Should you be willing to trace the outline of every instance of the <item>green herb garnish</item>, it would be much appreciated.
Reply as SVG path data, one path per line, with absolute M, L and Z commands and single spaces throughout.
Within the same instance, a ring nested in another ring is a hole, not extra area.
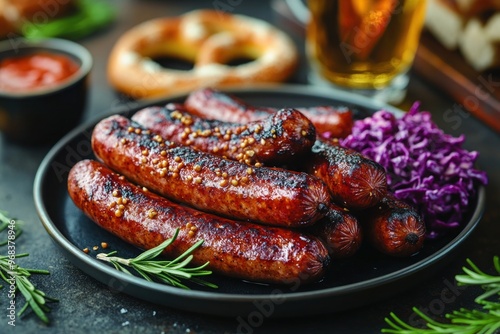
M 12 259 L 8 256 L 0 256 L 0 278 L 8 284 L 15 286 L 16 290 L 21 292 L 26 301 L 24 305 L 16 315 L 21 316 L 30 307 L 40 319 L 47 324 L 50 322 L 46 314 L 51 311 L 47 304 L 49 302 L 56 302 L 59 300 L 48 296 L 42 291 L 37 289 L 34 284 L 30 282 L 29 277 L 33 274 L 41 274 L 46 275 L 51 274 L 45 270 L 21 268 L 19 265 L 11 263 Z M 24 253 L 15 255 L 15 259 L 28 256 L 30 254 Z
M 50 20 L 48 22 L 38 23 L 26 22 L 22 28 L 23 36 L 29 39 L 37 39 L 53 37 L 76 39 L 83 38 L 104 27 L 114 20 L 116 14 L 113 6 L 104 1 L 92 0 L 78 0 L 76 12 L 68 16 L 63 17 Z
M 494 256 L 493 261 L 497 275 L 491 275 L 483 272 L 469 259 L 466 260 L 471 268 L 463 267 L 464 274 L 454 276 L 459 285 L 476 286 L 480 286 L 484 291 L 482 294 L 475 298 L 475 302 L 482 308 L 479 310 L 462 308 L 444 316 L 450 320 L 449 323 L 439 322 L 432 319 L 417 308 L 413 307 L 413 311 L 426 322 L 426 328 L 416 328 L 402 321 L 398 316 L 391 312 L 389 317 L 385 318 L 385 322 L 392 328 L 388 329 L 382 329 L 383 333 L 411 334 L 424 333 L 434 333 L 439 334 L 443 333 L 458 334 L 493 334 L 500 330 L 500 261 L 498 256 Z
M 5 240 L 1 241 L 0 242 L 0 246 L 8 245 L 9 239 L 15 239 L 21 235 L 22 234 L 22 230 L 21 226 L 24 222 L 20 220 L 14 219 L 8 217 L 8 212 L 1 210 L 0 211 L 0 233 L 6 230 L 8 230 L 8 236 Z
M 48 296 L 42 291 L 38 289 L 29 279 L 34 274 L 39 274 L 46 275 L 51 274 L 45 270 L 23 268 L 17 264 L 17 259 L 29 256 L 29 254 L 25 253 L 16 254 L 16 238 L 20 236 L 22 232 L 19 223 L 20 221 L 9 218 L 7 212 L 0 210 L 0 232 L 7 230 L 8 235 L 6 240 L 0 243 L 1 246 L 7 246 L 7 255 L 0 255 L 0 279 L 7 283 L 8 287 L 8 298 L 10 301 L 10 305 L 15 305 L 15 300 L 17 296 L 17 292 L 21 292 L 25 299 L 25 303 L 17 314 L 19 317 L 30 307 L 42 321 L 48 324 L 49 320 L 46 314 L 51 310 L 46 303 L 53 302 L 57 302 L 58 300 Z M 0 289 L 4 287 L 0 285 Z
M 118 270 L 131 275 L 133 274 L 125 267 L 133 268 L 140 276 L 149 281 L 159 281 L 172 286 L 188 289 L 190 288 L 182 283 L 182 280 L 188 280 L 197 284 L 217 289 L 217 285 L 211 283 L 197 277 L 204 276 L 209 275 L 213 272 L 204 269 L 209 265 L 209 262 L 197 267 L 191 268 L 187 267 L 193 258 L 192 252 L 202 244 L 203 240 L 199 241 L 174 260 L 159 260 L 155 258 L 160 256 L 164 249 L 173 243 L 178 235 L 179 231 L 177 228 L 172 238 L 166 240 L 159 245 L 142 253 L 134 258 L 126 259 L 114 256 L 117 252 L 115 251 L 107 254 L 103 253 L 97 254 L 96 258 L 110 263 Z

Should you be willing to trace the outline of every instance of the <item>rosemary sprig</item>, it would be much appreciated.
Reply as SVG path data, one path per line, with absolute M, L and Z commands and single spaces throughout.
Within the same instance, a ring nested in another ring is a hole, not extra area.
M 4 231 L 9 228 L 12 229 L 12 232 L 8 232 L 10 236 L 13 232 L 14 234 L 14 239 L 18 237 L 22 234 L 23 229 L 22 231 L 21 225 L 25 223 L 21 220 L 9 218 L 8 216 L 8 212 L 6 211 L 0 210 L 0 233 Z M 7 237 L 5 241 L 0 241 L 0 246 L 4 246 L 8 243 L 8 239 Z M 14 224 L 11 223 L 14 222 Z
M 134 258 L 126 259 L 114 256 L 118 252 L 114 251 L 107 254 L 103 253 L 97 254 L 96 258 L 103 261 L 111 263 L 117 270 L 133 275 L 126 267 L 133 268 L 140 276 L 149 281 L 159 281 L 172 286 L 189 289 L 186 285 L 182 283 L 182 280 L 187 280 L 205 286 L 217 289 L 217 285 L 211 283 L 199 278 L 201 276 L 206 276 L 212 273 L 210 270 L 204 270 L 209 264 L 209 262 L 197 267 L 191 268 L 187 267 L 193 258 L 192 252 L 202 244 L 203 240 L 199 241 L 174 260 L 159 260 L 157 259 L 165 249 L 174 242 L 178 235 L 180 229 L 176 229 L 174 235 L 157 246 L 140 254 Z
M 25 299 L 25 303 L 18 313 L 19 317 L 30 307 L 41 320 L 47 324 L 50 322 L 46 313 L 50 312 L 50 309 L 47 305 L 48 302 L 56 302 L 59 300 L 48 296 L 42 291 L 36 288 L 36 287 L 29 279 L 32 274 L 38 274 L 47 275 L 50 273 L 45 270 L 33 269 L 29 269 L 21 267 L 14 262 L 11 256 L 0 256 L 0 278 L 8 284 L 15 286 L 15 290 L 21 292 Z M 30 254 L 24 253 L 14 255 L 15 259 L 26 257 Z
M 15 241 L 22 233 L 21 225 L 24 223 L 20 220 L 9 218 L 7 212 L 0 210 L 0 233 L 8 229 L 6 241 L 0 242 L 0 246 L 7 246 L 7 255 L 0 255 L 0 279 L 14 288 L 9 290 L 8 298 L 12 299 L 17 297 L 17 292 L 21 292 L 25 299 L 25 303 L 17 314 L 20 318 L 28 308 L 31 308 L 40 319 L 47 324 L 50 322 L 47 313 L 51 311 L 47 304 L 48 302 L 57 302 L 58 300 L 48 296 L 42 291 L 38 289 L 29 279 L 34 274 L 48 275 L 50 273 L 46 270 L 31 269 L 20 267 L 17 263 L 16 259 L 29 256 L 27 253 L 15 254 Z M 1 284 L 0 288 L 4 288 Z
M 475 298 L 475 302 L 481 306 L 481 310 L 460 308 L 444 316 L 450 320 L 449 323 L 439 322 L 434 320 L 414 306 L 413 311 L 426 322 L 426 328 L 418 328 L 411 326 L 403 321 L 395 314 L 391 312 L 389 317 L 385 318 L 385 322 L 392 328 L 386 329 L 382 329 L 382 333 L 412 334 L 423 333 L 434 334 L 432 333 L 441 334 L 445 333 L 456 334 L 491 334 L 500 332 L 500 260 L 498 256 L 493 257 L 494 268 L 499 275 L 490 275 L 482 271 L 469 259 L 466 260 L 471 268 L 463 267 L 464 274 L 454 276 L 459 285 L 476 286 L 480 286 L 485 292 Z

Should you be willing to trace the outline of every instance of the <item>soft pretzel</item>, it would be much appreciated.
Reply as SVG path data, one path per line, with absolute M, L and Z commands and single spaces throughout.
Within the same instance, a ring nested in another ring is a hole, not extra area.
M 110 55 L 108 66 L 108 77 L 111 84 L 119 91 L 134 98 L 162 97 L 174 94 L 184 93 L 206 86 L 221 88 L 231 86 L 285 81 L 293 74 L 298 58 L 296 47 L 286 34 L 269 24 L 258 19 L 211 10 L 196 10 L 178 17 L 154 19 L 143 23 L 126 32 L 115 44 Z M 165 68 L 152 60 L 156 57 L 167 56 L 183 59 L 194 64 L 193 69 L 185 71 Z M 232 60 L 245 57 L 253 60 L 236 66 L 226 65 Z

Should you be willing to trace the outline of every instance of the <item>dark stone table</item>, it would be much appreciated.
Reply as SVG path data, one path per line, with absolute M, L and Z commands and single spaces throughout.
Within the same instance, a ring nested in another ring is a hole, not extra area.
M 63 255 L 44 229 L 37 216 L 33 200 L 33 182 L 38 166 L 50 147 L 22 147 L 0 139 L 0 208 L 25 221 L 24 233 L 16 243 L 16 252 L 30 252 L 30 257 L 18 261 L 24 266 L 50 270 L 51 276 L 33 276 L 34 283 L 49 295 L 59 298 L 60 302 L 52 305 L 53 309 L 49 316 L 52 322 L 48 327 L 31 313 L 17 319 L 15 330 L 7 325 L 7 289 L 0 290 L 0 307 L 3 311 L 0 322 L 0 333 L 195 333 L 201 334 L 237 332 L 239 324 L 236 318 L 222 318 L 184 312 L 159 306 L 119 293 L 98 282 L 72 265 Z M 391 296 L 377 303 L 353 310 L 326 315 L 288 319 L 266 319 L 257 327 L 249 328 L 254 333 L 375 333 L 385 326 L 384 319 L 392 310 L 406 320 L 411 320 L 412 306 L 419 306 L 435 317 L 443 317 L 446 312 L 462 307 L 475 307 L 473 299 L 479 290 L 474 288 L 457 288 L 454 284 L 454 276 L 461 271 L 467 257 L 471 258 L 481 267 L 488 271 L 492 270 L 492 257 L 500 254 L 500 219 L 499 215 L 500 201 L 500 136 L 466 112 L 459 113 L 452 123 L 443 116 L 444 112 L 455 107 L 455 102 L 443 94 L 438 87 L 433 87 L 413 73 L 406 102 L 420 100 L 423 108 L 431 112 L 435 121 L 448 133 L 457 136 L 464 133 L 467 138 L 465 145 L 467 149 L 480 151 L 478 165 L 488 173 L 490 182 L 486 190 L 486 209 L 482 220 L 458 253 L 438 270 L 432 278 L 423 279 L 419 284 L 399 296 Z M 174 15 L 200 7 L 213 8 L 220 2 L 211 0 L 193 1 L 113 0 L 118 12 L 117 21 L 106 30 L 80 41 L 94 55 L 95 63 L 91 78 L 91 95 L 84 121 L 99 114 L 126 105 L 127 101 L 114 92 L 105 79 L 107 57 L 116 39 L 127 29 L 145 20 L 156 17 Z M 247 14 L 263 18 L 278 25 L 282 24 L 271 9 L 269 2 L 243 1 L 220 1 L 233 4 L 234 13 Z M 295 83 L 306 83 L 307 65 L 302 57 L 301 67 L 291 81 Z M 287 28 L 299 47 L 304 48 L 301 36 L 292 29 Z

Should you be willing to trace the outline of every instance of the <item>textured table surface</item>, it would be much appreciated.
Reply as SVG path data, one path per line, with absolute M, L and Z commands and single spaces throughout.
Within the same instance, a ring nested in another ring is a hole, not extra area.
M 0 139 L 0 207 L 26 222 L 24 233 L 16 244 L 16 251 L 30 253 L 29 257 L 22 261 L 23 266 L 48 269 L 52 275 L 45 277 L 34 277 L 33 281 L 49 295 L 60 299 L 49 315 L 52 324 L 47 326 L 31 313 L 17 319 L 15 329 L 7 325 L 7 318 L 3 315 L 7 306 L 6 290 L 0 290 L 0 307 L 3 311 L 0 322 L 0 333 L 200 333 L 375 333 L 385 326 L 383 318 L 394 310 L 405 320 L 412 320 L 411 307 L 416 306 L 429 310 L 430 315 L 440 318 L 448 311 L 462 307 L 474 307 L 473 299 L 479 290 L 472 288 L 457 288 L 454 284 L 454 275 L 459 273 L 468 256 L 486 270 L 492 271 L 491 258 L 495 255 L 500 255 L 500 245 L 497 238 L 500 233 L 500 204 L 500 136 L 465 111 L 457 113 L 459 106 L 437 88 L 432 86 L 416 75 L 412 74 L 406 105 L 415 100 L 420 100 L 424 109 L 432 112 L 434 120 L 447 132 L 454 135 L 465 134 L 467 138 L 465 145 L 467 149 L 480 151 L 479 166 L 489 174 L 490 183 L 486 191 L 487 202 L 483 219 L 458 253 L 431 278 L 426 279 L 400 296 L 391 296 L 381 302 L 345 312 L 309 317 L 286 319 L 269 319 L 265 317 L 254 326 L 242 326 L 238 318 L 222 318 L 184 312 L 159 306 L 119 293 L 95 280 L 72 265 L 63 255 L 44 229 L 37 216 L 33 200 L 33 182 L 38 166 L 50 147 L 22 147 Z M 301 37 L 282 23 L 273 12 L 268 2 L 242 1 L 180 1 L 113 0 L 118 12 L 117 21 L 109 28 L 80 42 L 90 50 L 95 59 L 91 80 L 91 93 L 85 119 L 122 107 L 128 103 L 107 84 L 105 74 L 107 57 L 115 40 L 127 29 L 147 19 L 163 16 L 179 14 L 195 8 L 213 8 L 219 3 L 224 3 L 235 13 L 241 13 L 263 18 L 288 30 L 295 39 L 299 48 L 303 48 Z M 306 83 L 307 65 L 302 57 L 301 68 L 292 79 L 292 83 Z M 453 121 L 443 115 L 450 109 L 455 111 Z

